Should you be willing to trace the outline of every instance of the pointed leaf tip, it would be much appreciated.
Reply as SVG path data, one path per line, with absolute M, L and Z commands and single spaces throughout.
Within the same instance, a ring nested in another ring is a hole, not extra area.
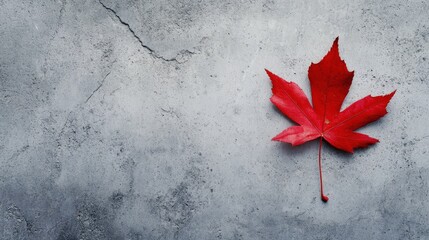
M 339 37 L 336 37 L 333 43 L 330 51 L 334 51 L 333 50 L 339 53 L 338 47 L 339 49 L 338 45 L 339 47 L 338 41 L 339 43 Z
M 397 90 L 396 89 L 389 94 L 387 94 L 389 97 L 389 102 L 390 100 L 395 94 Z

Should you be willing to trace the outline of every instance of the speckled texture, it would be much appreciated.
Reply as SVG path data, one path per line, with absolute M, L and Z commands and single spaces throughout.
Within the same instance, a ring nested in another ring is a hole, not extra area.
M 429 127 L 428 80 L 429 66 L 429 6 L 427 1 L 293 1 L 251 0 L 247 1 L 131 0 L 124 1 L 102 0 L 81 1 L 57 0 L 23 1 L 0 0 L 0 239 L 268 239 L 429 239 Z M 297 83 L 309 94 L 307 70 L 310 63 L 319 61 L 328 50 L 336 36 L 340 36 L 340 52 L 351 70 L 355 70 L 355 78 L 345 105 L 369 94 L 385 94 L 397 88 L 397 92 L 388 107 L 389 115 L 360 131 L 380 139 L 380 143 L 351 155 L 324 145 L 324 176 L 326 192 L 331 200 L 326 204 L 320 201 L 317 165 L 317 141 L 297 147 L 270 141 L 275 134 L 293 124 L 278 112 L 269 101 L 271 86 L 264 67 Z

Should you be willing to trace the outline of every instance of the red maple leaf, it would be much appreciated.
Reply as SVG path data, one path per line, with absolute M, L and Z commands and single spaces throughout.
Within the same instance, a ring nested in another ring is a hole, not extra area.
M 379 141 L 367 135 L 355 132 L 355 130 L 367 124 L 377 120 L 387 114 L 386 107 L 396 90 L 389 94 L 382 96 L 373 97 L 369 95 L 359 100 L 352 104 L 344 110 L 340 111 L 343 102 L 349 90 L 354 75 L 353 71 L 348 71 L 346 64 L 339 56 L 338 43 L 338 37 L 337 37 L 328 53 L 319 63 L 310 65 L 308 72 L 308 77 L 310 82 L 313 107 L 301 88 L 296 84 L 285 80 L 267 70 L 266 71 L 273 84 L 271 102 L 284 114 L 300 126 L 291 126 L 273 138 L 273 140 L 290 143 L 294 146 L 319 138 L 319 156 L 318 160 L 320 181 L 321 197 L 324 202 L 327 202 L 329 198 L 323 194 L 323 186 L 321 164 L 321 160 L 322 140 L 324 139 L 333 146 L 341 150 L 348 152 L 353 153 L 354 148 L 362 148 Z

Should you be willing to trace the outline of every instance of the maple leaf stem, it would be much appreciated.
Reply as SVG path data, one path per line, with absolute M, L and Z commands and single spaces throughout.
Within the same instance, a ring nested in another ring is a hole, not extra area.
M 324 202 L 326 202 L 330 199 L 328 197 L 323 194 L 323 185 L 322 172 L 321 157 L 322 153 L 322 149 L 323 137 L 320 137 L 319 146 L 318 162 L 319 166 L 320 185 L 321 196 L 321 200 Z

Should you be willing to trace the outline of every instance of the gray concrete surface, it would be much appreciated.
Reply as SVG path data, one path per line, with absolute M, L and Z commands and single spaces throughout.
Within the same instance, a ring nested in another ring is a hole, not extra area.
M 429 239 L 429 136 L 428 71 L 429 6 L 427 1 L 284 1 L 262 0 L 235 1 L 143 0 L 90 0 L 86 1 L 54 0 L 22 1 L 0 0 L 0 239 L 321 239 Z M 369 94 L 383 94 L 398 89 L 388 108 L 389 114 L 381 120 L 362 129 L 365 133 L 380 139 L 378 144 L 350 155 L 324 145 L 324 168 L 325 188 L 331 200 L 325 205 L 319 198 L 317 159 L 317 141 L 297 147 L 270 141 L 273 136 L 293 123 L 279 113 L 269 102 L 271 84 L 264 72 L 264 67 L 297 83 L 309 94 L 309 86 L 306 74 L 309 64 L 320 60 L 328 50 L 336 36 L 340 36 L 340 50 L 350 69 L 355 70 L 355 78 L 345 105 Z

